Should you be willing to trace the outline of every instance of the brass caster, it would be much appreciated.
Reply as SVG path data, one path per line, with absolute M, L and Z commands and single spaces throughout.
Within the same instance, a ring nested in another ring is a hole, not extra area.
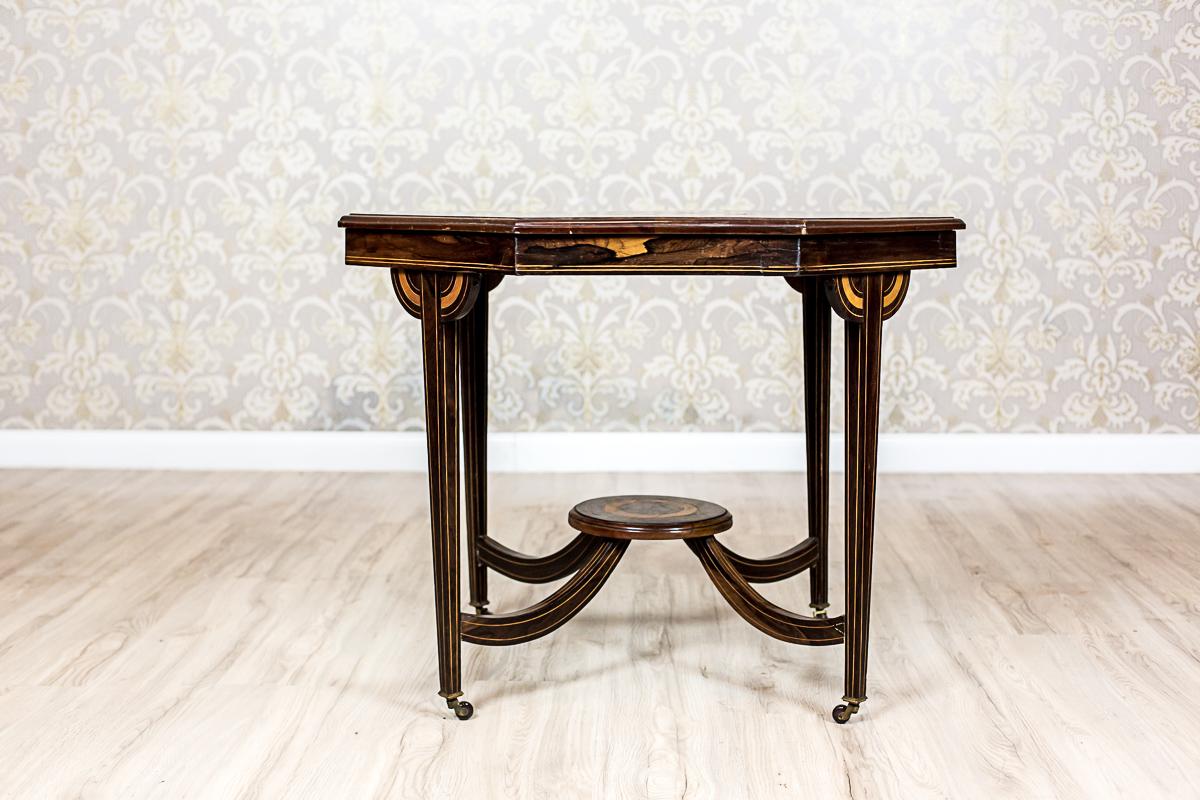
M 829 603 L 818 604 L 814 603 L 809 605 L 813 610 L 813 617 L 815 618 L 822 619 L 827 618 L 827 610 L 829 606 Z
M 846 704 L 840 704 L 835 707 L 832 712 L 832 718 L 839 724 L 845 724 L 850 720 L 851 716 L 859 711 L 859 703 L 855 702 L 850 702 Z
M 471 605 L 475 608 L 476 614 L 481 616 L 491 614 L 486 604 L 476 604 L 472 603 Z
M 447 700 L 447 706 L 454 711 L 455 716 L 462 721 L 470 719 L 473 714 L 473 707 L 470 702 L 454 698 Z

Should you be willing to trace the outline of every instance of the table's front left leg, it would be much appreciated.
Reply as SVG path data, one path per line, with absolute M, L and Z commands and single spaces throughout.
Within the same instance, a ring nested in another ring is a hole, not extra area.
M 898 308 L 907 288 L 907 272 L 835 279 L 830 285 L 829 295 L 832 305 L 845 320 L 846 398 L 846 467 L 845 552 L 846 559 L 845 676 L 843 703 L 834 709 L 833 716 L 838 723 L 846 723 L 866 699 L 866 688 L 877 465 L 882 322 Z
M 471 704 L 461 699 L 461 618 L 459 572 L 459 450 L 457 408 L 458 366 L 456 345 L 459 319 L 469 311 L 479 291 L 478 277 L 463 274 L 428 272 L 405 273 L 394 269 L 393 285 L 403 306 L 421 319 L 425 394 L 425 403 L 437 642 L 440 694 L 459 719 L 467 719 L 474 713 Z

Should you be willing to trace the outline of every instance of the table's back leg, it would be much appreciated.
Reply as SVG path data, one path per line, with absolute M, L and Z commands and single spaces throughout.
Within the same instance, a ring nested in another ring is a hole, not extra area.
M 884 286 L 888 275 L 871 275 L 862 279 L 862 311 L 859 319 L 847 318 L 845 324 L 846 352 L 846 570 L 845 683 L 844 704 L 834 708 L 833 718 L 840 723 L 848 721 L 866 698 L 866 688 L 875 494 L 876 484 L 882 324 L 884 309 Z
M 464 446 L 465 496 L 469 601 L 478 614 L 486 614 L 488 601 L 487 568 L 481 559 L 479 542 L 487 536 L 487 394 L 488 298 L 486 289 L 481 291 L 472 309 L 460 323 L 459 337 Z
M 802 286 L 803 318 L 806 464 L 808 526 L 808 535 L 817 539 L 816 561 L 810 569 L 810 604 L 817 617 L 823 617 L 828 607 L 828 530 L 830 403 L 830 331 L 831 313 L 821 279 L 807 279 Z

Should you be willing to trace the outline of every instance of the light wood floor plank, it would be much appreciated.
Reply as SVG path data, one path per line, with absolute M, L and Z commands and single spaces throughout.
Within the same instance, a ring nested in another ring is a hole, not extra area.
M 437 697 L 426 492 L 422 475 L 13 471 L 0 473 L 0 798 L 735 798 L 1200 797 L 1200 479 L 1195 476 L 882 476 L 880 487 L 868 703 L 848 726 L 833 725 L 828 713 L 841 695 L 842 648 L 799 648 L 763 637 L 730 611 L 687 549 L 674 543 L 636 542 L 592 604 L 554 636 L 514 648 L 464 647 L 464 687 L 478 712 L 468 724 L 455 721 Z M 780 551 L 803 535 L 803 478 L 798 475 L 611 475 L 492 476 L 491 524 L 496 538 L 531 553 L 547 553 L 567 540 L 566 509 L 587 496 L 635 492 L 681 494 L 717 501 L 733 510 L 735 526 L 722 540 L 751 556 Z M 493 609 L 527 606 L 551 590 L 491 577 Z M 807 609 L 807 578 L 761 588 L 781 606 Z M 831 590 L 836 610 L 842 593 L 841 514 L 834 512 Z

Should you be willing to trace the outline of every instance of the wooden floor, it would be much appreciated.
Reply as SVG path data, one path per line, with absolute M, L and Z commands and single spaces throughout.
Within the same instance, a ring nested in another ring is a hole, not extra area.
M 0 472 L 0 796 L 7 798 L 769 798 L 1071 798 L 1200 796 L 1200 477 L 884 476 L 880 488 L 869 700 L 846 727 L 828 718 L 841 693 L 841 648 L 793 647 L 764 637 L 730 612 L 682 543 L 636 542 L 591 607 L 549 638 L 510 649 L 464 646 L 466 697 L 477 706 L 474 720 L 456 722 L 436 695 L 427 503 L 422 475 L 43 472 Z M 722 540 L 761 556 L 794 543 L 803 508 L 802 475 L 499 476 L 492 478 L 493 534 L 530 552 L 546 552 L 567 540 L 566 510 L 585 496 L 622 492 L 680 493 L 715 500 L 734 511 L 734 527 Z M 494 609 L 522 607 L 548 591 L 493 577 Z M 763 588 L 781 605 L 807 607 L 806 578 Z M 834 610 L 841 606 L 840 514 L 835 522 Z

